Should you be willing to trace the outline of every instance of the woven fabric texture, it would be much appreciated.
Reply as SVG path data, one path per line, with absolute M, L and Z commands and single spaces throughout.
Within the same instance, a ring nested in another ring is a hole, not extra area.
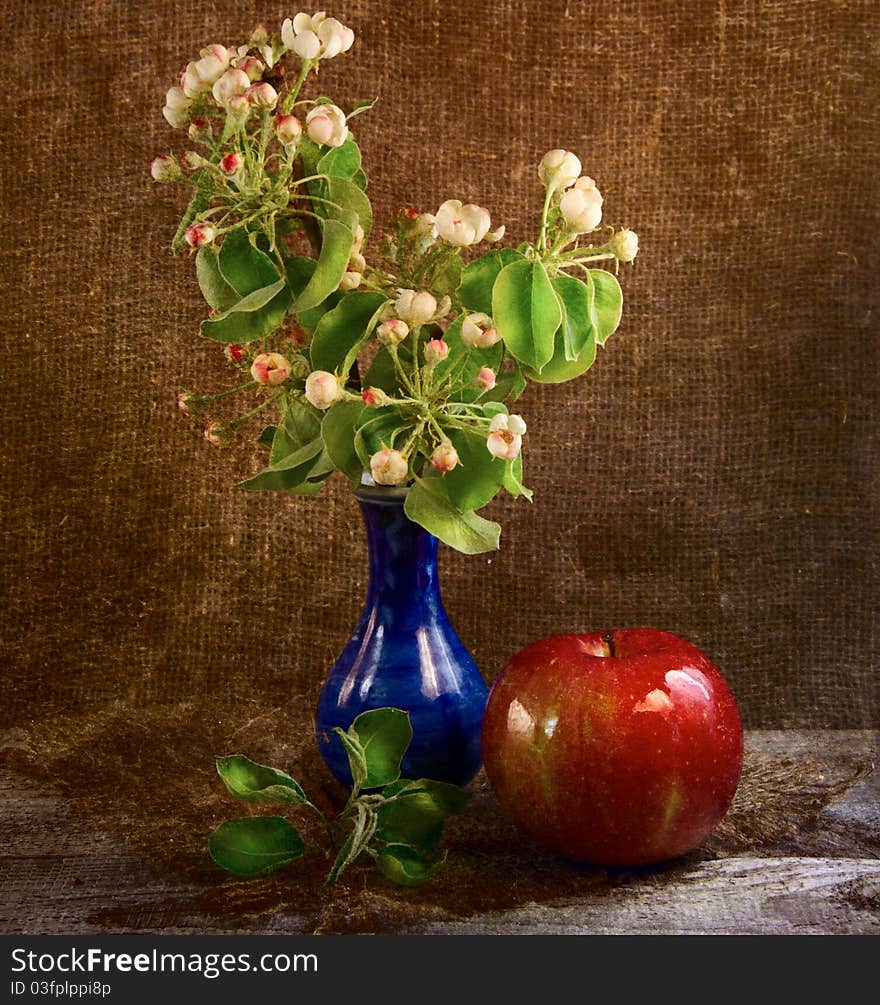
M 878 485 L 877 413 L 878 125 L 877 5 L 869 0 L 618 0 L 613 4 L 515 0 L 399 3 L 341 0 L 330 12 L 356 30 L 355 48 L 322 69 L 320 87 L 344 105 L 379 95 L 375 110 L 355 121 L 378 222 L 405 204 L 429 211 L 453 196 L 487 206 L 512 243 L 535 236 L 542 198 L 535 165 L 552 146 L 575 150 L 605 196 L 606 219 L 638 230 L 642 250 L 634 267 L 623 270 L 625 321 L 585 378 L 566 385 L 530 388 L 519 406 L 527 420 L 526 477 L 536 499 L 492 503 L 504 529 L 500 553 L 470 559 L 445 551 L 442 576 L 450 615 L 490 682 L 517 648 L 548 633 L 648 624 L 678 632 L 705 648 L 729 679 L 749 727 L 876 725 Z M 182 190 L 151 184 L 147 168 L 153 154 L 187 144 L 161 117 L 162 97 L 180 65 L 208 43 L 242 41 L 259 20 L 272 27 L 296 11 L 265 2 L 2 2 L 9 73 L 0 177 L 4 218 L 0 268 L 6 372 L 2 425 L 4 719 L 13 724 L 54 715 L 86 717 L 116 701 L 142 708 L 211 697 L 234 718 L 295 701 L 306 729 L 323 678 L 356 620 L 365 589 L 365 545 L 355 502 L 341 477 L 315 499 L 243 492 L 233 483 L 257 468 L 256 449 L 212 449 L 175 410 L 178 389 L 224 387 L 229 375 L 220 351 L 197 336 L 204 310 L 190 260 L 171 258 L 168 244 L 184 205 Z

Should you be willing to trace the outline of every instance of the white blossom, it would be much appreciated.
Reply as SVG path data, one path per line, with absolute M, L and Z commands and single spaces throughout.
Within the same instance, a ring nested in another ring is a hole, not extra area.
M 490 215 L 485 209 L 473 204 L 463 205 L 461 200 L 446 200 L 439 208 L 435 216 L 434 227 L 438 236 L 459 247 L 470 246 L 480 242 L 487 234 L 491 225 Z
M 538 171 L 541 182 L 552 192 L 567 188 L 573 184 L 581 173 L 581 163 L 574 153 L 560 149 L 555 149 L 547 152 L 541 160 Z
M 311 109 L 306 118 L 306 130 L 310 138 L 317 144 L 335 147 L 342 146 L 348 135 L 348 129 L 344 112 L 338 107 L 332 104 L 320 104 Z
M 592 178 L 585 176 L 577 179 L 575 185 L 562 194 L 559 203 L 561 213 L 572 231 L 579 233 L 586 233 L 596 229 L 601 221 L 603 198 Z
M 281 31 L 282 40 L 286 48 L 291 50 L 303 60 L 327 59 L 349 50 L 354 42 L 354 32 L 335 18 L 327 18 L 323 11 L 311 16 L 301 12 L 292 19 L 285 19 Z

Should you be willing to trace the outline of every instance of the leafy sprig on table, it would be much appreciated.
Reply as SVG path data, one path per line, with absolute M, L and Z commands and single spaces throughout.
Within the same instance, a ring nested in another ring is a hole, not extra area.
M 400 766 L 413 735 L 408 713 L 395 708 L 382 708 L 361 713 L 346 731 L 336 728 L 348 757 L 353 783 L 349 799 L 336 821 L 332 822 L 308 798 L 301 784 L 284 771 L 254 762 L 241 753 L 216 758 L 217 771 L 230 793 L 246 803 L 272 803 L 304 808 L 316 814 L 324 824 L 330 846 L 337 851 L 324 885 L 333 884 L 345 869 L 366 851 L 386 878 L 399 885 L 416 886 L 430 879 L 446 860 L 446 852 L 438 849 L 447 818 L 462 811 L 471 798 L 469 793 L 453 785 L 430 779 L 401 779 Z M 298 829 L 283 816 L 245 816 L 224 822 L 212 833 L 209 844 L 211 857 L 226 870 L 242 877 L 264 876 L 303 857 L 306 844 Z

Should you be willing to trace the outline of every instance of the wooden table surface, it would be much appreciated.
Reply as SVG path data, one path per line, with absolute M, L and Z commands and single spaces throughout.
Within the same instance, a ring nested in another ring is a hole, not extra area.
M 856 755 L 869 767 L 860 779 L 822 809 L 808 833 L 780 854 L 765 846 L 713 859 L 674 863 L 662 869 L 597 886 L 586 895 L 539 904 L 526 903 L 509 910 L 450 919 L 407 921 L 395 930 L 404 933 L 470 934 L 727 933 L 750 934 L 880 934 L 880 777 L 876 755 L 880 734 L 867 731 L 760 731 L 747 734 L 747 746 L 770 755 L 804 756 L 832 774 Z M 127 850 L 120 838 L 96 831 L 57 791 L 8 771 L 0 773 L 4 795 L 0 834 L 0 932 L 7 934 L 75 934 L 123 932 L 179 934 L 253 932 L 304 934 L 316 930 L 315 917 L 287 904 L 257 922 L 231 910 L 208 912 L 192 910 L 200 890 L 183 876 L 175 876 Z

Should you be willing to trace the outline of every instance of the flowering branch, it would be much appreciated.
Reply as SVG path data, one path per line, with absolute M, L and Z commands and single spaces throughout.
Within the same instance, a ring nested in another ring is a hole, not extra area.
M 155 181 L 188 184 L 194 191 L 172 245 L 195 253 L 198 281 L 210 309 L 200 334 L 223 345 L 231 365 L 251 381 L 226 393 L 180 396 L 180 408 L 189 415 L 251 386 L 270 390 L 256 407 L 225 422 L 210 418 L 204 434 L 213 445 L 224 446 L 244 424 L 271 406 L 278 416 L 258 437 L 268 451 L 268 465 L 243 485 L 313 495 L 336 468 L 357 484 L 410 485 L 406 513 L 450 545 L 468 552 L 497 547 L 499 527 L 475 514 L 501 490 L 531 499 L 521 479 L 525 420 L 508 410 L 530 381 L 557 383 L 583 375 L 621 319 L 622 295 L 614 273 L 592 267 L 598 261 L 633 262 L 639 241 L 632 230 L 612 228 L 606 243 L 579 245 L 582 236 L 596 234 L 603 217 L 603 197 L 573 152 L 552 149 L 541 160 L 537 173 L 544 190 L 537 240 L 514 248 L 499 246 L 505 232 L 480 205 L 447 198 L 433 214 L 403 209 L 366 257 L 374 221 L 360 155 L 350 123 L 375 102 L 362 102 L 347 114 L 327 97 L 302 97 L 310 77 L 326 61 L 351 50 L 353 30 L 324 13 L 286 18 L 277 37 L 259 26 L 242 46 L 209 45 L 187 64 L 166 96 L 163 114 L 198 149 L 155 157 L 150 170 Z

